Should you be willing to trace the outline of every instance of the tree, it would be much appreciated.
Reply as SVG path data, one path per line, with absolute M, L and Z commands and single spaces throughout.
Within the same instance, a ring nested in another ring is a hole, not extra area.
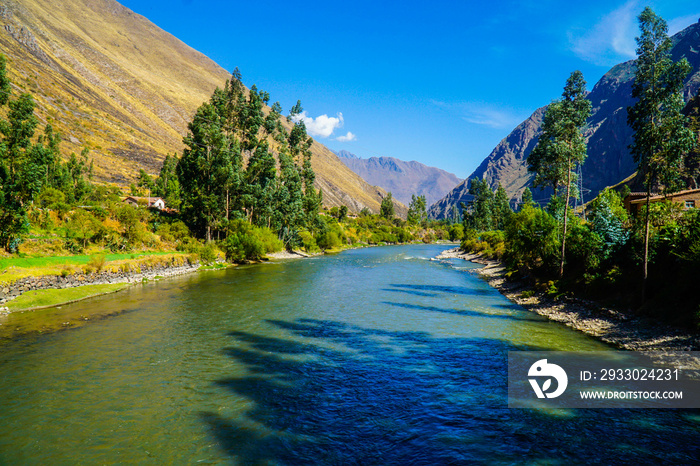
M 687 116 L 689 121 L 688 126 L 695 136 L 695 144 L 693 149 L 686 154 L 683 163 L 684 166 L 683 177 L 689 189 L 697 189 L 700 185 L 700 148 L 698 147 L 700 144 L 700 89 L 697 95 L 688 102 L 682 113 Z
M 198 109 L 192 121 L 188 124 L 189 132 L 182 140 L 186 147 L 177 165 L 177 173 L 182 192 L 182 217 L 191 229 L 205 236 L 207 241 L 212 240 L 212 229 L 223 216 L 226 186 L 230 178 L 233 153 L 237 148 L 232 139 L 224 133 L 221 119 L 215 106 L 210 103 L 204 103 Z
M 299 100 L 290 110 L 288 121 L 295 123 L 287 139 L 291 155 L 296 162 L 301 164 L 301 174 L 304 190 L 303 206 L 307 228 L 312 229 L 316 228 L 319 224 L 318 212 L 322 203 L 322 195 L 320 189 L 317 193 L 314 186 L 315 178 L 315 174 L 311 164 L 311 160 L 312 154 L 310 149 L 313 143 L 313 139 L 307 135 L 305 124 L 301 116 L 303 109 Z
M 418 224 L 422 223 L 427 220 L 426 199 L 424 195 L 417 196 L 413 194 L 409 206 L 407 218 L 408 222 L 414 224 Z
M 15 251 L 19 243 L 21 234 L 27 231 L 29 227 L 27 212 L 28 205 L 40 191 L 44 177 L 44 171 L 42 165 L 45 153 L 43 146 L 30 144 L 39 120 L 34 115 L 34 101 L 30 94 L 21 94 L 17 100 L 10 100 L 9 80 L 6 75 L 5 57 L 0 54 L 0 103 L 8 105 L 7 119 L 0 119 L 0 191 L 0 246 L 11 252 Z
M 681 171 L 683 154 L 687 152 L 693 147 L 694 141 L 692 132 L 687 127 L 687 118 L 681 114 L 683 81 L 692 68 L 685 58 L 674 63 L 670 54 L 672 45 L 665 20 L 655 14 L 650 8 L 646 7 L 638 18 L 641 34 L 637 39 L 637 56 L 635 78 L 632 88 L 632 96 L 637 99 L 634 105 L 628 108 L 628 123 L 634 131 L 632 144 L 630 148 L 639 172 L 642 176 L 646 191 L 642 293 L 642 301 L 644 301 L 648 275 L 650 211 L 649 202 L 652 191 L 661 184 L 665 193 L 671 192 L 678 188 L 678 178 Z
M 494 229 L 503 230 L 510 216 L 513 212 L 510 206 L 510 203 L 506 192 L 500 182 L 494 196 L 493 205 L 493 223 Z
M 469 188 L 469 193 L 474 196 L 471 211 L 467 211 L 465 217 L 466 221 L 464 226 L 465 230 L 472 228 L 478 231 L 487 231 L 492 230 L 494 225 L 493 218 L 493 214 L 494 194 L 486 180 L 481 180 L 477 178 L 470 181 Z
M 286 150 L 282 150 L 278 156 L 280 168 L 275 193 L 275 202 L 276 208 L 274 214 L 274 227 L 285 246 L 289 250 L 298 245 L 298 231 L 304 219 L 303 200 L 303 188 L 300 171 Z
M 94 216 L 88 211 L 81 209 L 77 209 L 71 217 L 67 225 L 69 236 L 77 238 L 82 243 L 82 247 L 80 249 L 84 250 L 87 246 L 88 241 L 92 238 L 99 229 L 100 224 Z
M 546 110 L 542 128 L 542 133 L 535 148 L 528 158 L 528 170 L 536 172 L 535 185 L 549 181 L 553 187 L 556 196 L 558 186 L 564 185 L 565 189 L 564 197 L 563 230 L 561 237 L 561 248 L 559 273 L 560 277 L 564 275 L 564 269 L 568 220 L 569 201 L 572 196 L 578 197 L 573 183 L 576 179 L 576 174 L 572 172 L 576 166 L 583 163 L 587 155 L 586 150 L 586 143 L 581 131 L 591 113 L 591 103 L 586 97 L 586 83 L 581 72 L 577 70 L 572 72 L 565 85 L 561 99 L 552 103 Z
M 155 183 L 152 177 L 146 173 L 144 169 L 140 169 L 139 172 L 137 186 L 146 190 L 149 196 L 154 194 L 155 187 Z
M 393 218 L 394 214 L 394 206 L 391 192 L 389 192 L 382 200 L 380 207 L 380 216 L 384 218 L 389 220 Z
M 248 220 L 255 225 L 261 226 L 270 227 L 273 214 L 273 198 L 275 193 L 276 175 L 276 163 L 273 155 L 268 149 L 267 142 L 263 142 L 256 148 L 255 153 L 251 155 L 245 174 L 245 180 L 246 186 L 244 198 L 244 203 L 248 216 Z
M 625 209 L 620 196 L 616 191 L 606 188 L 594 200 L 590 202 L 587 208 L 588 212 L 587 216 L 590 222 L 593 231 L 599 235 L 603 243 L 603 258 L 607 258 L 626 243 L 629 237 L 629 232 L 624 226 L 628 221 L 628 215 Z
M 521 201 L 521 208 L 527 205 L 534 205 L 534 202 L 532 193 L 528 186 L 526 187 L 522 194 Z
M 0 54 L 0 106 L 3 106 L 7 104 L 11 93 L 11 82 L 7 76 L 6 63 L 6 57 L 2 54 Z
M 164 199 L 167 206 L 173 208 L 179 208 L 180 204 L 180 185 L 177 176 L 177 170 L 178 158 L 174 155 L 167 155 L 161 168 L 159 175 L 154 182 L 153 194 Z

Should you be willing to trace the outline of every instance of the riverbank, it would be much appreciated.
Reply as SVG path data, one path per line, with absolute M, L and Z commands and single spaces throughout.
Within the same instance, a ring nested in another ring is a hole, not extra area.
M 123 283 L 131 284 L 194 272 L 200 268 L 200 262 L 187 257 L 177 256 L 167 257 L 148 257 L 126 261 L 120 261 L 117 266 L 108 264 L 104 266 L 104 270 L 88 272 L 84 270 L 70 273 L 29 276 L 21 278 L 9 284 L 5 284 L 0 291 L 0 312 L 8 310 L 8 304 L 29 292 L 57 289 L 58 290 L 67 289 L 89 285 L 103 285 Z M 32 309 L 31 305 L 24 309 L 15 309 L 20 310 Z M 70 300 L 55 303 L 62 304 Z
M 28 311 L 67 304 L 75 301 L 76 289 L 85 289 L 118 284 L 130 285 L 168 277 L 178 276 L 202 270 L 225 268 L 219 263 L 215 263 L 216 267 L 208 266 L 201 266 L 200 261 L 188 256 L 180 256 L 146 257 L 104 264 L 104 270 L 98 271 L 75 267 L 61 270 L 63 273 L 41 271 L 35 275 L 26 276 L 0 286 L 0 315 L 18 311 Z M 275 260 L 306 258 L 320 254 L 310 254 L 299 251 L 281 251 L 268 254 L 266 259 Z M 87 293 L 77 301 L 116 291 L 110 289 L 102 293 Z M 44 304 L 43 295 L 50 291 L 52 295 L 51 305 Z M 36 306 L 28 297 L 37 295 Z M 61 299 L 61 294 L 65 294 L 65 299 Z M 21 300 L 23 305 L 19 306 Z
M 436 259 L 458 258 L 485 265 L 474 271 L 510 300 L 526 309 L 597 338 L 602 341 L 623 349 L 635 351 L 700 351 L 700 336 L 648 319 L 623 313 L 616 310 L 601 306 L 592 301 L 568 297 L 557 299 L 549 298 L 545 293 L 535 291 L 522 281 L 510 281 L 505 279 L 505 267 L 499 262 L 484 258 L 478 254 L 466 253 L 456 247 L 442 252 Z

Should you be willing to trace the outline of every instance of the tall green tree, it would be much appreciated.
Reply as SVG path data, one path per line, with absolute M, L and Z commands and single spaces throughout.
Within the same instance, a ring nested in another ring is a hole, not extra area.
M 180 185 L 177 176 L 177 168 L 178 160 L 177 156 L 168 154 L 165 159 L 161 168 L 159 175 L 154 181 L 153 194 L 164 199 L 166 206 L 177 209 L 180 205 Z
M 528 169 L 536 173 L 535 182 L 539 184 L 547 181 L 552 184 L 556 195 L 558 186 L 564 186 L 564 196 L 563 229 L 561 237 L 561 247 L 559 275 L 563 277 L 564 269 L 568 221 L 569 201 L 572 196 L 578 197 L 574 184 L 576 180 L 575 167 L 584 162 L 587 155 L 585 139 L 582 134 L 582 129 L 591 113 L 591 103 L 586 97 L 586 83 L 581 72 L 576 70 L 567 79 L 561 99 L 552 103 L 546 110 L 542 128 L 542 133 L 535 148 L 528 158 Z
M 392 194 L 390 191 L 382 200 L 380 207 L 380 216 L 390 221 L 394 216 L 395 212 L 394 207 Z
M 522 194 L 521 201 L 521 208 L 527 205 L 534 205 L 534 201 L 533 197 L 532 192 L 529 187 L 526 187 L 523 192 Z
M 695 136 L 695 143 L 694 147 L 684 158 L 684 167 L 683 176 L 686 181 L 686 185 L 692 189 L 700 188 L 700 97 L 700 89 L 697 95 L 688 102 L 682 113 L 687 116 L 689 120 L 688 126 Z
M 408 222 L 414 224 L 420 224 L 427 220 L 426 199 L 424 195 L 417 196 L 413 193 L 409 207 L 407 217 Z
M 628 123 L 634 131 L 631 152 L 643 178 L 646 191 L 642 294 L 644 301 L 648 276 L 650 218 L 649 213 L 649 200 L 653 191 L 661 185 L 666 194 L 678 188 L 678 180 L 681 170 L 683 155 L 693 147 L 694 141 L 693 134 L 687 127 L 687 118 L 681 113 L 683 102 L 681 94 L 684 80 L 692 68 L 685 58 L 675 63 L 671 57 L 672 42 L 668 36 L 668 29 L 665 21 L 647 6 L 639 16 L 640 36 L 636 38 L 637 44 L 637 56 L 635 78 L 632 89 L 632 95 L 637 100 L 633 106 L 628 108 Z
M 212 240 L 212 230 L 223 216 L 225 187 L 228 181 L 233 153 L 237 147 L 233 140 L 224 132 L 222 119 L 218 113 L 216 106 L 208 102 L 199 107 L 192 121 L 188 126 L 189 132 L 183 139 L 185 148 L 177 166 L 177 172 L 179 183 L 182 189 L 182 216 L 190 228 L 205 237 L 208 242 Z
M 6 57 L 2 54 L 0 54 L 0 106 L 3 106 L 7 104 L 11 93 L 11 82 L 7 76 Z
M 245 174 L 245 178 L 246 188 L 244 198 L 244 205 L 250 222 L 258 226 L 271 227 L 273 212 L 273 200 L 275 191 L 276 175 L 276 162 L 274 156 L 269 150 L 267 142 L 264 142 L 257 146 L 255 152 L 249 159 Z
M 322 201 L 322 195 L 320 189 L 317 193 L 314 186 L 315 178 L 315 173 L 311 164 L 311 159 L 312 155 L 311 150 L 313 139 L 308 136 L 304 122 L 300 117 L 303 111 L 300 100 L 297 102 L 290 111 L 288 121 L 295 123 L 288 137 L 288 143 L 291 155 L 296 162 L 301 164 L 301 173 L 304 191 L 303 205 L 307 227 L 312 230 L 319 225 L 319 218 L 318 214 Z
M 498 230 L 503 230 L 508 220 L 513 212 L 510 206 L 510 203 L 506 192 L 500 182 L 495 193 L 493 201 L 493 227 Z
M 465 222 L 464 226 L 465 230 L 472 229 L 479 231 L 486 231 L 494 229 L 494 194 L 486 180 L 482 180 L 475 178 L 469 182 L 469 193 L 475 196 L 471 204 L 471 209 L 464 214 Z
M 10 100 L 9 81 L 6 75 L 5 57 L 0 54 L 0 103 L 8 106 L 7 119 L 0 119 L 0 246 L 11 252 L 15 251 L 19 243 L 21 234 L 27 231 L 29 226 L 27 215 L 27 209 L 35 194 L 39 192 L 45 178 L 42 164 L 45 153 L 41 145 L 33 145 L 31 141 L 38 123 L 37 119 L 34 115 L 34 101 L 30 94 L 22 94 L 15 100 Z
M 274 203 L 276 207 L 273 215 L 274 221 L 273 228 L 278 232 L 278 236 L 288 250 L 298 245 L 298 234 L 300 226 L 304 224 L 303 187 L 300 170 L 285 147 L 279 154 L 279 175 L 277 179 L 277 184 Z

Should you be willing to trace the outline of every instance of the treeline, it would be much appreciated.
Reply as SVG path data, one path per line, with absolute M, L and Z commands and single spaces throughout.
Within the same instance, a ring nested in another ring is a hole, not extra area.
M 24 234 L 29 233 L 30 223 L 29 213 L 35 202 L 41 198 L 41 202 L 55 204 L 59 209 L 66 210 L 69 205 L 89 198 L 93 193 L 93 187 L 89 180 L 92 173 L 92 164 L 88 162 L 88 148 L 84 149 L 79 157 L 73 154 L 67 162 L 61 161 L 59 150 L 60 136 L 55 133 L 51 124 L 47 124 L 42 133 L 35 137 L 40 122 L 34 114 L 35 103 L 31 95 L 24 92 L 16 98 L 12 98 L 12 85 L 7 75 L 6 57 L 0 53 L 0 157 L 0 247 L 10 252 L 16 252 Z
M 670 57 L 671 44 L 665 21 L 647 7 L 639 17 L 638 57 L 633 92 L 636 104 L 628 109 L 628 121 L 635 133 L 631 150 L 645 189 L 645 202 L 638 216 L 630 217 L 621 200 L 630 192 L 626 186 L 619 192 L 607 188 L 581 212 L 573 213 L 570 200 L 577 197 L 575 168 L 586 159 L 586 146 L 582 130 L 591 111 L 582 74 L 576 70 L 567 80 L 562 97 L 547 108 L 539 142 L 528 158 L 529 169 L 535 174 L 534 185 L 552 187 L 554 194 L 545 209 L 534 204 L 527 188 L 518 212 L 511 213 L 483 181 L 472 180 L 473 205 L 464 214 L 465 236 L 462 249 L 480 252 L 502 259 L 511 274 L 529 278 L 552 295 L 572 292 L 611 301 L 618 305 L 687 325 L 700 323 L 700 303 L 694 290 L 694 275 L 700 265 L 700 212 L 670 201 L 652 202 L 653 193 L 669 194 L 695 185 L 700 158 L 695 147 L 700 136 L 697 115 L 684 116 L 681 90 L 691 67 L 685 59 L 675 62 Z
M 301 246 L 303 230 L 313 235 L 322 234 L 325 224 L 318 218 L 323 194 L 314 188 L 315 174 L 311 165 L 311 139 L 307 134 L 304 123 L 299 116 L 303 110 L 299 101 L 290 111 L 286 119 L 292 129 L 288 132 L 282 123 L 282 110 L 279 102 L 267 107 L 271 96 L 253 86 L 248 92 L 242 83 L 240 73 L 237 68 L 223 88 L 217 88 L 209 100 L 199 107 L 183 140 L 186 147 L 180 157 L 167 157 L 157 178 L 151 179 L 143 170 L 139 177 L 139 186 L 146 188 L 154 195 L 163 197 L 169 206 L 179 208 L 181 217 L 195 235 L 207 241 L 218 240 L 229 257 L 239 257 L 255 237 L 270 236 L 266 231 L 273 232 L 287 250 Z
M 238 71 L 198 109 L 184 138 L 185 148 L 181 155 L 168 154 L 157 177 L 151 177 L 141 169 L 131 189 L 131 195 L 162 197 L 168 207 L 163 211 L 136 206 L 125 204 L 122 188 L 91 183 L 92 167 L 88 148 L 64 161 L 59 156 L 60 137 L 48 123 L 41 132 L 31 95 L 25 93 L 13 99 L 11 84 L 7 78 L 5 57 L 0 56 L 0 243 L 7 252 L 33 255 L 100 254 L 106 250 L 113 252 L 184 250 L 209 263 L 221 255 L 234 262 L 259 259 L 274 251 L 297 248 L 311 252 L 365 244 L 387 244 L 461 238 L 461 226 L 427 221 L 425 197 L 415 196 L 409 207 L 409 221 L 395 218 L 391 192 L 384 198 L 378 216 L 365 209 L 357 216 L 349 216 L 346 205 L 322 213 L 322 195 L 314 187 L 315 175 L 311 167 L 311 139 L 298 115 L 303 111 L 299 102 L 286 116 L 291 130 L 285 129 L 279 103 L 268 108 L 269 95 L 253 86 L 250 91 L 245 91 Z

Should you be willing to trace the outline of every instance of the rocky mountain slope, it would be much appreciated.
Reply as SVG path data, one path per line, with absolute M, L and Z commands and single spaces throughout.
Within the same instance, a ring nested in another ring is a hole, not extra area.
M 128 184 L 142 167 L 149 173 L 157 173 L 164 157 L 169 153 L 180 153 L 187 125 L 198 106 L 209 97 L 216 86 L 222 86 L 230 74 L 210 59 L 113 0 L 3 0 L 0 4 L 0 50 L 7 56 L 9 73 L 17 92 L 31 92 L 37 103 L 37 113 L 42 126 L 49 121 L 63 136 L 62 150 L 66 156 L 88 146 L 98 181 Z M 317 175 L 317 186 L 323 190 L 324 204 L 331 206 L 345 204 L 354 212 L 366 207 L 378 211 L 384 191 L 369 184 L 350 170 L 325 146 L 314 142 L 312 163 Z M 399 213 L 405 212 L 405 206 L 397 206 Z
M 632 132 L 627 123 L 627 107 L 633 105 L 631 87 L 634 77 L 635 61 L 633 60 L 615 66 L 597 82 L 587 97 L 592 101 L 592 114 L 584 130 L 588 147 L 588 157 L 582 168 L 583 187 L 587 190 L 584 200 L 588 201 L 604 188 L 615 184 L 633 174 L 636 168 L 628 148 L 632 141 Z M 545 107 L 537 110 L 500 142 L 492 152 L 468 178 L 485 178 L 494 189 L 501 183 L 512 199 L 519 199 L 525 187 L 531 185 L 532 175 L 528 173 L 526 159 L 536 144 Z M 683 92 L 686 102 L 700 91 L 700 21 L 673 36 L 674 46 L 672 52 L 673 59 L 686 58 L 694 69 L 687 79 Z M 429 213 L 432 218 L 443 218 L 452 211 L 452 207 L 469 200 L 466 180 L 451 191 L 447 196 L 431 206 Z M 547 196 L 534 190 L 534 198 Z
M 349 152 L 341 150 L 336 153 L 342 162 L 354 172 L 371 184 L 381 187 L 392 194 L 394 198 L 406 205 L 410 203 L 412 195 L 424 195 L 428 206 L 445 196 L 461 180 L 453 174 L 434 167 L 430 167 L 415 161 L 406 162 L 392 157 L 373 157 L 366 159 L 360 158 Z

